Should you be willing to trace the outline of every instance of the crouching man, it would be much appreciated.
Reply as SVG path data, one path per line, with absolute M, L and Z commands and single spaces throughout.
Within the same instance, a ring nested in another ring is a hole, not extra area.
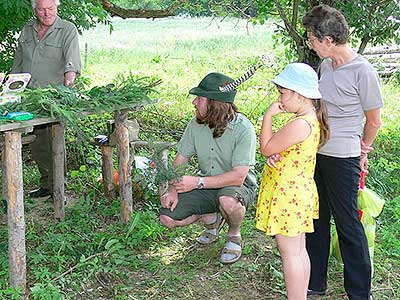
M 199 171 L 197 176 L 184 176 L 179 180 L 172 182 L 168 192 L 161 197 L 160 221 L 165 227 L 172 228 L 188 225 L 200 219 L 204 222 L 205 229 L 198 239 L 200 244 L 211 244 L 219 238 L 219 231 L 225 222 L 229 225 L 225 245 L 222 251 L 220 259 L 222 263 L 227 264 L 233 263 L 240 259 L 243 245 L 240 230 L 248 205 L 255 199 L 257 187 L 254 171 L 256 139 L 255 131 L 253 125 L 243 114 L 239 113 L 233 102 L 237 91 L 223 92 L 218 88 L 234 80 L 220 73 L 209 73 L 196 88 L 191 89 L 189 93 L 196 96 L 192 102 L 195 107 L 196 115 L 188 124 L 184 133 L 178 145 L 177 154 L 173 162 L 174 166 L 185 164 L 193 156 L 197 157 Z

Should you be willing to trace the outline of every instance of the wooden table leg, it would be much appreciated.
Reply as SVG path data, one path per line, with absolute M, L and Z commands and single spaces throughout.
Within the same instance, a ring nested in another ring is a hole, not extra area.
M 60 220 L 64 219 L 65 215 L 65 175 L 65 125 L 61 123 L 57 123 L 52 125 L 52 152 L 53 160 L 53 195 L 55 214 L 55 218 Z
M 9 265 L 10 283 L 13 288 L 21 287 L 26 291 L 26 257 L 25 234 L 24 206 L 23 197 L 22 153 L 21 133 L 19 132 L 5 132 L 4 162 L 6 175 L 5 177 L 7 182 L 8 218 L 9 253 Z
M 126 124 L 127 118 L 127 111 L 115 112 L 115 122 L 117 139 L 118 157 L 119 186 L 120 198 L 120 203 L 121 219 L 123 223 L 128 223 L 130 217 L 133 209 L 132 187 L 131 172 L 131 163 L 129 147 L 129 134 L 128 129 Z
M 2 154 L 2 197 L 5 201 L 7 198 L 7 179 L 6 177 L 7 173 L 5 161 L 6 161 L 5 156 L 5 151 L 4 147 L 1 156 Z
M 114 176 L 113 155 L 113 148 L 107 145 L 103 145 L 101 146 L 102 156 L 102 169 L 103 185 L 105 193 L 105 196 L 109 199 L 114 199 L 115 197 L 114 182 Z

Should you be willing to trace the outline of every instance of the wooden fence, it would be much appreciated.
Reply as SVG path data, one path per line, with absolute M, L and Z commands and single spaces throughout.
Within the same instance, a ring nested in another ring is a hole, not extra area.
M 378 71 L 378 72 L 382 78 L 388 78 L 392 76 L 396 72 L 400 72 L 400 47 L 395 48 L 382 47 L 378 48 L 374 48 L 368 49 L 362 55 L 371 62 Z

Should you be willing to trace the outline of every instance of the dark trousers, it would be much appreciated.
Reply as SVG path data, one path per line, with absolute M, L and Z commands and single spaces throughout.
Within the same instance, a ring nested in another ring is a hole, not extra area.
M 333 214 L 338 234 L 338 239 L 344 266 L 344 286 L 347 294 L 351 300 L 368 300 L 371 287 L 371 266 L 367 240 L 359 218 L 357 203 L 360 167 L 358 158 L 337 158 L 318 154 L 315 173 L 315 179 L 318 190 L 320 210 L 319 219 L 314 220 L 314 233 L 307 235 L 306 244 L 311 262 L 311 273 L 309 285 L 309 289 L 320 291 L 327 289 L 327 271 L 330 246 L 330 219 Z
M 35 141 L 30 144 L 31 155 L 33 159 L 36 163 L 38 167 L 41 176 L 40 179 L 40 187 L 47 188 L 52 192 L 53 188 L 53 176 L 52 151 L 51 130 L 51 126 L 38 126 L 34 129 L 33 133 L 36 137 Z

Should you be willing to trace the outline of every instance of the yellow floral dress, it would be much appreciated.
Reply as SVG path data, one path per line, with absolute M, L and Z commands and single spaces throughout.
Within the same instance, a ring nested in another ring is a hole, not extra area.
M 280 234 L 286 236 L 296 236 L 305 232 L 314 232 L 313 219 L 317 219 L 319 214 L 318 197 L 317 189 L 313 178 L 317 152 L 320 136 L 319 121 L 309 116 L 296 117 L 301 118 L 307 121 L 311 128 L 311 134 L 302 142 L 292 146 L 280 153 L 282 161 L 277 163 L 277 168 L 272 168 L 267 165 L 264 166 L 262 181 L 258 198 L 256 217 L 256 228 L 262 230 L 268 235 L 273 235 Z

